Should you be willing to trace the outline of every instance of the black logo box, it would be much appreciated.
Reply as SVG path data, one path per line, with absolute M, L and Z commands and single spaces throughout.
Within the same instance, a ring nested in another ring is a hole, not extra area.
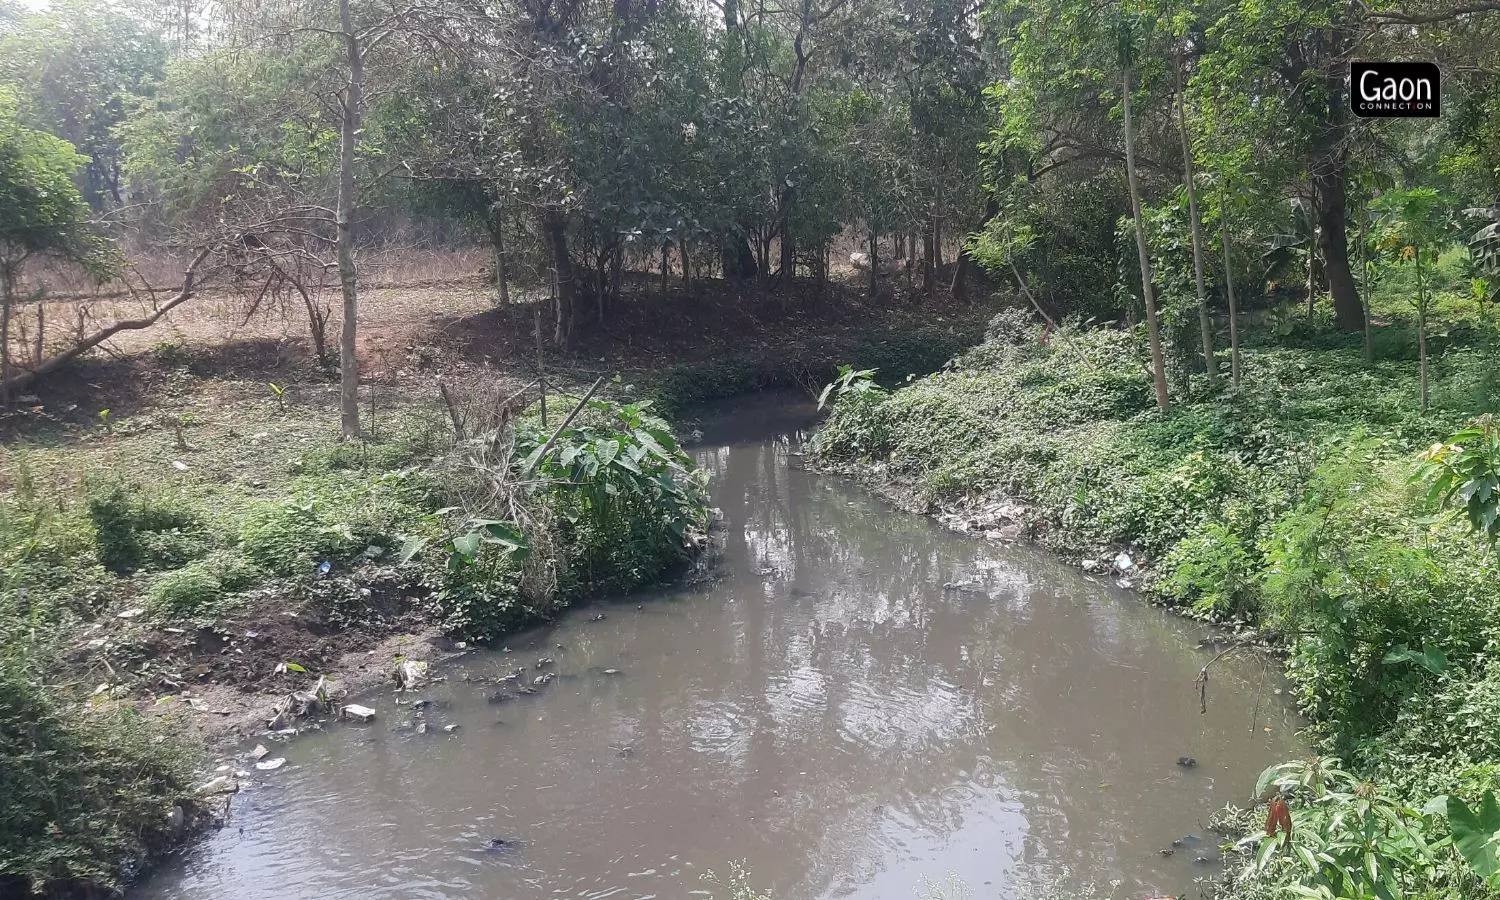
M 1441 112 L 1441 75 L 1437 65 L 1429 62 L 1387 62 L 1351 61 L 1350 66 L 1349 102 L 1353 114 L 1363 118 L 1438 118 Z

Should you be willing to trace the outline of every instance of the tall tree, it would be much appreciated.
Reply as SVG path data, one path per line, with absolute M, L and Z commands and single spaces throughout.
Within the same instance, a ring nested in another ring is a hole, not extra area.
M 1147 243 L 1141 209 L 1141 192 L 1136 164 L 1132 109 L 1132 75 L 1139 50 L 1140 35 L 1137 21 L 1122 14 L 1112 23 L 1120 72 L 1123 128 L 1127 176 L 1138 256 L 1147 329 L 1155 398 L 1159 410 L 1167 411 L 1169 403 L 1159 317 L 1154 293 L 1151 258 Z
M 1177 77 L 1176 96 L 1179 134 L 1181 138 L 1184 172 L 1184 185 L 1187 196 L 1195 282 L 1198 304 L 1198 316 L 1206 373 L 1210 389 L 1214 388 L 1217 378 L 1217 367 L 1214 355 L 1212 322 L 1206 284 L 1202 228 L 1194 175 L 1193 148 L 1189 135 L 1182 79 L 1182 56 L 1179 52 L 1176 69 Z
M 13 373 L 12 323 L 19 300 L 18 289 L 24 265 L 38 257 L 51 256 L 97 268 L 103 264 L 103 244 L 89 226 L 89 211 L 74 183 L 74 176 L 88 161 L 68 143 L 50 134 L 26 127 L 19 120 L 19 103 L 14 93 L 0 87 L 0 404 L 8 402 Z
M 43 129 L 67 141 L 87 157 L 80 181 L 82 194 L 96 212 L 122 205 L 122 154 L 117 131 L 141 101 L 151 95 L 161 77 L 166 56 L 162 39 L 130 12 L 105 0 L 69 0 L 20 19 L 7 34 L 0 31 L 0 83 L 9 83 L 22 99 L 21 117 L 32 127 Z

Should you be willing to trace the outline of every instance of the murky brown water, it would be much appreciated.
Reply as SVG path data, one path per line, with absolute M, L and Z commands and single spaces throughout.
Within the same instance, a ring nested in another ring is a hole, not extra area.
M 920 878 L 957 873 L 982 897 L 1027 898 L 1035 881 L 1094 882 L 1111 898 L 1187 893 L 1217 852 L 1201 824 L 1221 803 L 1246 797 L 1263 765 L 1297 752 L 1294 720 L 1276 700 L 1274 666 L 1230 658 L 1216 667 L 1209 711 L 1201 716 L 1192 681 L 1208 656 L 1193 647 L 1205 630 L 1174 619 L 1037 551 L 989 546 L 889 508 L 850 483 L 806 474 L 789 465 L 807 414 L 762 399 L 710 424 L 698 459 L 711 470 L 728 531 L 723 580 L 711 588 L 671 591 L 578 610 L 563 623 L 511 640 L 512 653 L 475 654 L 429 691 L 431 733 L 392 730 L 409 712 L 410 695 L 368 698 L 381 717 L 372 726 L 339 725 L 286 746 L 287 763 L 237 798 L 232 824 L 130 895 L 143 898 L 679 898 L 704 895 L 703 871 L 745 858 L 757 884 L 784 900 L 910 898 Z M 489 688 L 460 678 L 493 678 L 544 655 L 556 658 L 557 679 L 536 695 L 492 705 Z M 1157 851 L 1188 833 L 1204 837 L 1165 859 Z M 493 836 L 521 842 L 510 850 L 485 849 Z M 974 580 L 980 590 L 945 590 L 944 584 Z M 1191 771 L 1175 764 L 1185 754 L 1200 761 Z

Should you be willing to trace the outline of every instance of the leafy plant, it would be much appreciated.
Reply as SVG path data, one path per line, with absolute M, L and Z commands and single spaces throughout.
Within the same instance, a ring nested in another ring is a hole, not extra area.
M 1445 807 L 1454 845 L 1475 872 L 1491 889 L 1500 889 L 1500 806 L 1493 791 L 1485 791 L 1476 809 L 1472 809 L 1458 797 L 1446 797 Z
M 1500 536 L 1500 438 L 1492 418 L 1486 414 L 1472 426 L 1454 433 L 1446 441 L 1435 444 L 1424 452 L 1412 481 L 1428 483 L 1428 500 L 1446 507 L 1457 499 L 1462 506 L 1470 528 L 1493 545 Z
M 838 374 L 834 381 L 825 386 L 818 399 L 818 409 L 822 410 L 831 396 L 837 401 L 847 395 L 865 395 L 882 393 L 882 390 L 874 380 L 876 369 L 855 370 L 851 365 L 841 364 L 838 368 Z
M 1255 844 L 1254 857 L 1239 877 L 1247 881 L 1266 880 L 1286 886 L 1288 895 L 1326 900 L 1399 900 L 1410 895 L 1414 886 L 1430 882 L 1448 838 L 1436 838 L 1432 814 L 1410 808 L 1371 783 L 1363 782 L 1341 768 L 1337 758 L 1316 757 L 1273 765 L 1262 773 L 1256 787 L 1259 795 L 1274 793 L 1265 835 L 1247 839 Z

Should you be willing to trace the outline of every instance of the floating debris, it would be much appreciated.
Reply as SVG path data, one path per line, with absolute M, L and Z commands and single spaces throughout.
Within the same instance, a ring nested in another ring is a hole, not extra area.
M 281 757 L 268 759 L 259 761 L 255 763 L 255 768 L 264 771 L 270 771 L 278 769 L 286 763 L 286 759 Z
M 393 678 L 397 686 L 397 690 L 412 690 L 426 678 L 428 670 L 428 664 L 423 661 L 401 657 L 393 673 Z
M 361 705 L 353 704 L 349 704 L 342 707 L 342 714 L 345 718 L 349 718 L 362 723 L 366 723 L 374 720 L 376 716 L 376 710 Z

